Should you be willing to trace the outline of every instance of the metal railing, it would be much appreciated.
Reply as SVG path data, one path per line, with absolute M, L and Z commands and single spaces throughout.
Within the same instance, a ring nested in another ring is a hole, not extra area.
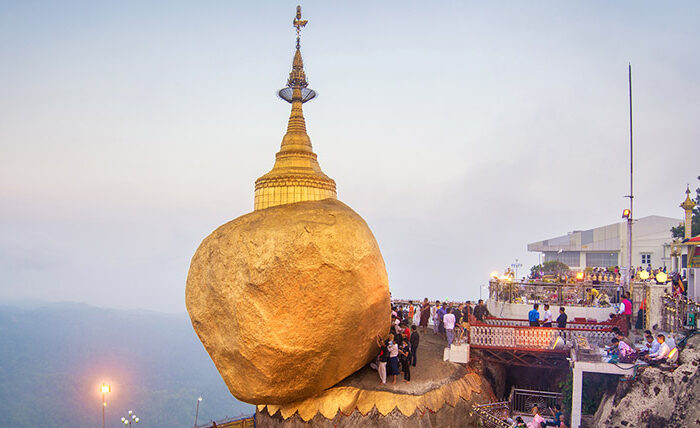
M 212 421 L 208 423 L 201 425 L 197 425 L 196 428 L 255 428 L 255 415 L 251 416 L 242 416 L 231 418 L 227 418 L 222 420 L 216 421 Z
M 540 415 L 544 417 L 554 417 L 553 410 L 556 404 L 561 405 L 563 396 L 562 393 L 512 388 L 509 399 L 510 405 L 510 413 L 511 417 L 518 415 L 532 415 L 531 411 L 534 406 L 538 407 Z
M 622 288 L 619 284 L 612 284 L 561 283 L 557 284 L 534 282 L 521 282 L 492 279 L 489 283 L 489 297 L 495 301 L 504 302 L 530 304 L 536 303 L 556 305 L 595 307 L 609 307 L 613 304 L 620 304 Z
M 554 416 L 553 409 L 557 404 L 562 405 L 563 394 L 561 393 L 546 391 L 541 391 L 513 388 L 510 393 L 508 401 L 499 402 L 480 405 L 472 405 L 472 412 L 476 414 L 484 427 L 493 428 L 508 428 L 512 426 L 505 421 L 509 418 L 514 418 L 521 415 L 531 415 L 532 406 L 537 406 L 541 416 L 551 418 Z
M 509 416 L 510 408 L 510 404 L 507 400 L 503 402 L 491 403 L 480 405 L 476 404 L 472 405 L 472 412 L 475 413 L 480 420 L 484 428 L 509 428 L 512 426 L 505 421 Z
M 557 328 L 535 327 L 516 325 L 500 325 L 474 324 L 470 326 L 469 343 L 471 347 L 496 348 L 543 351 L 558 352 L 567 352 L 567 342 L 571 343 L 580 338 L 585 338 L 588 342 L 597 346 L 607 345 L 614 336 L 611 328 L 600 329 L 578 328 L 569 328 L 561 329 Z
M 680 331 L 687 328 L 692 329 L 697 328 L 697 319 L 700 309 L 697 303 L 684 296 L 676 297 L 667 294 L 663 298 L 663 302 L 661 324 L 661 330 L 673 333 Z
M 592 329 L 599 330 L 610 329 L 618 323 L 615 321 L 605 321 L 601 322 L 595 321 L 577 321 L 566 321 L 567 328 L 573 328 Z M 528 319 L 514 319 L 506 318 L 488 317 L 483 319 L 482 323 L 490 325 L 509 326 L 530 326 Z

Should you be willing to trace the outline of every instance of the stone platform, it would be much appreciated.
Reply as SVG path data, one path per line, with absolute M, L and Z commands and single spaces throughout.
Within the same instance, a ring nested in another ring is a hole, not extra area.
M 471 405 L 496 401 L 490 385 L 470 367 L 443 361 L 444 340 L 430 332 L 421 336 L 416 367 L 411 367 L 411 383 L 403 382 L 403 375 L 397 376 L 397 384 L 380 385 L 377 372 L 366 366 L 335 386 L 305 400 L 285 405 L 258 405 L 256 415 L 256 427 L 399 427 L 418 428 L 476 426 L 476 419 L 471 414 Z

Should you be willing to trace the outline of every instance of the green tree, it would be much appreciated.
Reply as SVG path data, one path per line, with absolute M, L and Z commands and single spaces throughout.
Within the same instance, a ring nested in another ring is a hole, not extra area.
M 691 225 L 691 236 L 696 236 L 700 234 L 700 187 L 695 189 L 696 195 L 693 201 L 697 204 L 693 210 Z M 679 226 L 671 228 L 672 238 L 684 238 L 685 234 L 685 229 L 684 224 L 680 224 Z M 700 175 L 696 178 L 700 181 Z
M 544 274 L 564 274 L 569 271 L 569 267 L 565 263 L 555 260 L 547 261 L 540 265 L 536 265 L 531 268 L 531 277 L 537 277 L 539 274 L 539 272 L 544 272 Z

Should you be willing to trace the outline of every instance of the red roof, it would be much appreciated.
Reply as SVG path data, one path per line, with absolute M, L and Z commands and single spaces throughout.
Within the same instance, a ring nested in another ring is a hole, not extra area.
M 698 235 L 694 237 L 689 239 L 687 242 L 700 242 L 700 235 Z

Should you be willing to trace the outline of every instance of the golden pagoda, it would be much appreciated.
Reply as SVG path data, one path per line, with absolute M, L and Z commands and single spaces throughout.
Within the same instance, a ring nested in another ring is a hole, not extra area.
M 316 97 L 316 92 L 308 88 L 300 47 L 300 31 L 308 22 L 301 19 L 301 7 L 297 6 L 296 16 L 292 23 L 297 32 L 296 47 L 292 67 L 286 87 L 278 92 L 279 97 L 292 104 L 287 130 L 284 136 L 272 170 L 255 181 L 254 211 L 274 206 L 303 201 L 314 201 L 330 198 L 337 199 L 335 181 L 323 173 L 317 160 L 317 155 L 313 152 L 311 142 L 306 130 L 306 126 L 302 108 L 302 104 Z

